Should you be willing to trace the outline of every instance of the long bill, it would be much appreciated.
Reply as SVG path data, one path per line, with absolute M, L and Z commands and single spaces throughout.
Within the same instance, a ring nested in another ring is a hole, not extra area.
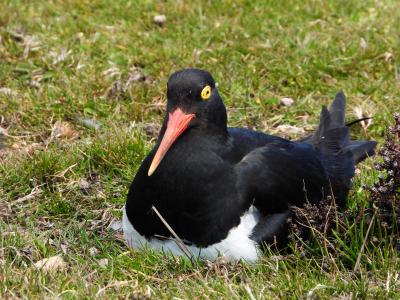
M 195 116 L 194 114 L 185 114 L 180 108 L 176 108 L 172 113 L 169 113 L 169 117 L 166 130 L 148 171 L 148 176 L 152 175 L 166 154 L 169 149 L 176 140 L 187 128 L 190 122 Z

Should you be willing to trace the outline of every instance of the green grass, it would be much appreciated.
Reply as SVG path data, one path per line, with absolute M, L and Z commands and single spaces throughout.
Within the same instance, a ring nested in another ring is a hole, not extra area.
M 187 260 L 141 251 L 130 251 L 119 235 L 107 227 L 111 222 L 120 218 L 128 187 L 141 161 L 152 146 L 154 135 L 163 117 L 166 81 L 170 73 L 185 67 L 197 67 L 209 70 L 215 78 L 228 109 L 230 126 L 245 126 L 274 133 L 278 125 L 287 124 L 311 130 L 316 125 L 321 105 L 327 104 L 337 91 L 344 90 L 348 98 L 348 120 L 356 118 L 355 107 L 375 119 L 367 130 L 355 126 L 353 137 L 382 141 L 393 112 L 400 109 L 400 1 L 282 1 L 204 1 L 200 2 L 166 1 L 40 1 L 4 0 L 0 5 L 0 127 L 7 130 L 8 137 L 0 141 L 0 298 L 118 298 L 147 296 L 151 298 L 267 298 L 400 298 L 399 256 L 376 227 L 371 232 L 383 241 L 378 246 L 365 248 L 359 271 L 352 271 L 367 229 L 364 223 L 350 224 L 346 236 L 338 237 L 343 254 L 331 258 L 321 245 L 310 242 L 306 253 L 296 250 L 292 254 L 280 255 L 271 251 L 256 265 L 200 262 L 193 267 Z M 372 182 L 377 175 L 371 160 L 361 164 L 350 197 L 350 206 L 365 202 L 367 195 L 361 185 Z M 124 85 L 133 66 L 140 66 L 148 79 L 131 85 L 112 96 L 108 92 L 115 80 Z M 66 265 L 58 271 L 47 273 L 34 267 L 36 261 L 60 254 Z M 65 136 L 55 137 L 58 121 L 68 122 L 72 128 Z M 296 103 L 290 107 L 280 107 L 276 101 L 283 97 L 292 97 Z M 165 13 L 167 20 L 163 27 L 153 23 L 153 16 Z M 86 118 L 102 126 L 97 130 L 82 124 Z

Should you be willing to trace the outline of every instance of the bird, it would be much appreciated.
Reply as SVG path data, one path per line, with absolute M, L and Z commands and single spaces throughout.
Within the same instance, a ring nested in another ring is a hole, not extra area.
M 288 224 L 292 206 L 302 207 L 305 203 L 317 203 L 331 195 L 339 206 L 345 206 L 356 164 L 374 154 L 375 141 L 350 139 L 350 126 L 345 125 L 345 113 L 346 99 L 343 92 L 338 93 L 329 108 L 322 106 L 319 124 L 314 133 L 300 140 L 291 141 L 280 137 L 244 128 L 229 128 L 227 124 L 227 112 L 213 77 L 209 72 L 200 69 L 190 68 L 175 72 L 168 78 L 166 112 L 156 144 L 142 162 L 130 186 L 123 211 L 122 224 L 125 239 L 129 247 L 136 249 L 151 249 L 158 252 L 181 256 L 189 254 L 193 257 L 212 261 L 222 257 L 230 261 L 258 262 L 266 246 L 276 243 L 287 244 Z

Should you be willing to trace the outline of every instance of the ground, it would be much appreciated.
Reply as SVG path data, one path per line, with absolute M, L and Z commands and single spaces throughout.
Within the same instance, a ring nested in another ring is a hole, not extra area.
M 4 0 L 0 5 L 0 298 L 183 298 L 267 299 L 272 298 L 400 298 L 399 255 L 379 232 L 373 233 L 383 242 L 378 246 L 361 249 L 367 230 L 364 220 L 349 225 L 347 237 L 337 236 L 342 252 L 334 257 L 317 244 L 309 241 L 303 252 L 294 247 L 292 253 L 280 254 L 271 249 L 258 264 L 235 264 L 199 262 L 191 264 L 188 260 L 128 249 L 122 239 L 118 223 L 129 185 L 141 161 L 152 146 L 163 116 L 166 82 L 169 74 L 181 68 L 198 67 L 211 71 L 229 111 L 229 126 L 244 126 L 293 138 L 307 134 L 316 126 L 321 106 L 327 104 L 340 89 L 348 96 L 348 121 L 364 115 L 374 117 L 372 123 L 353 127 L 353 136 L 362 139 L 374 139 L 382 143 L 393 112 L 400 109 L 400 1 L 395 1 L 208 1 L 42 1 Z M 355 210 L 368 200 L 364 185 L 372 184 L 377 177 L 372 158 L 359 165 L 348 205 Z M 290 106 L 280 105 L 281 98 L 291 98 L 295 102 Z

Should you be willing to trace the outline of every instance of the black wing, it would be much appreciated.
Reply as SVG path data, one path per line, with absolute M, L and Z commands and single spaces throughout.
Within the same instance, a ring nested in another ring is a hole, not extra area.
M 243 157 L 253 150 L 260 147 L 270 143 L 282 141 L 283 142 L 288 140 L 279 137 L 270 135 L 260 132 L 244 128 L 228 128 L 228 132 L 231 139 L 233 145 L 232 150 L 229 154 L 229 158 L 232 162 L 236 163 L 240 161 Z
M 262 216 L 253 230 L 251 238 L 261 245 L 266 244 L 275 244 L 279 247 L 286 245 L 288 233 L 288 219 L 291 214 L 290 205 L 300 206 L 306 202 L 316 203 L 324 197 L 329 187 L 329 177 L 319 158 L 319 154 L 311 145 L 304 143 L 282 142 L 274 142 L 253 150 L 236 165 L 237 177 L 237 188 L 241 197 L 249 201 L 254 201 L 253 205 L 260 211 Z
M 237 176 L 237 187 L 241 197 L 248 199 L 255 199 L 254 205 L 264 214 L 279 213 L 287 209 L 289 204 L 300 206 L 307 201 L 314 203 L 323 198 L 323 189 L 326 189 L 329 182 L 328 175 L 320 159 L 320 155 L 311 145 L 304 143 L 297 143 L 285 141 L 270 143 L 254 150 L 247 155 L 236 165 Z

